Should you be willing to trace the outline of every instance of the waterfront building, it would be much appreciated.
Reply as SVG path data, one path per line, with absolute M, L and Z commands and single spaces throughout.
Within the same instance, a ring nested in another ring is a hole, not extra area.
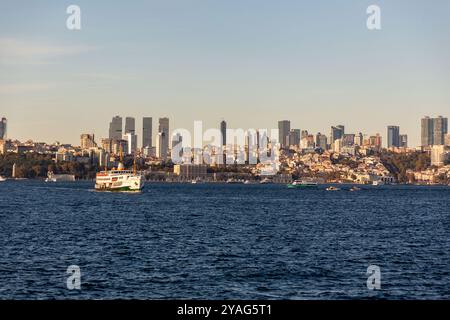
M 150 147 L 151 149 L 152 145 L 152 117 L 144 117 L 143 120 L 142 142 L 142 148 Z
M 446 147 L 443 145 L 433 145 L 431 149 L 431 164 L 432 166 L 436 166 L 438 167 L 443 166 L 447 155 Z
M 60 148 L 56 154 L 55 155 L 55 161 L 56 163 L 63 162 L 72 162 L 74 158 L 74 157 L 72 152 L 70 152 L 64 148 Z
M 111 139 L 115 139 L 119 140 L 122 139 L 122 118 L 119 116 L 115 116 L 110 123 L 109 130 L 109 138 Z
M 199 178 L 204 180 L 207 176 L 207 165 L 203 164 L 176 164 L 178 165 L 174 165 L 174 175 L 178 176 L 181 180 L 191 180 Z

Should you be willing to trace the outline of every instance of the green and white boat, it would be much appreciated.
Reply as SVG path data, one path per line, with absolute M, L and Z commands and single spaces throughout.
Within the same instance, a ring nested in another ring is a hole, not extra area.
M 310 189 L 316 188 L 318 187 L 318 183 L 314 181 L 306 180 L 296 180 L 286 186 L 289 188 L 293 188 Z

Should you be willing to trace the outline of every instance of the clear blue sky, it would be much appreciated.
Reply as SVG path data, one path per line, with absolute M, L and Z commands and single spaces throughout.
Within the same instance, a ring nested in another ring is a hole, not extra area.
M 0 5 L 0 115 L 9 118 L 9 137 L 51 142 L 58 141 L 79 144 L 79 134 L 93 132 L 100 138 L 107 136 L 108 124 L 113 115 L 136 116 L 139 130 L 142 116 L 153 116 L 155 129 L 158 117 L 169 116 L 172 128 L 192 128 L 193 120 L 203 120 L 205 127 L 217 127 L 222 117 L 234 128 L 275 128 L 279 119 L 291 119 L 292 127 L 329 134 L 330 125 L 345 124 L 347 132 L 380 133 L 386 136 L 386 125 L 399 124 L 402 132 L 409 135 L 410 145 L 418 145 L 420 135 L 420 118 L 425 115 L 450 115 L 450 0 L 403 0 L 375 1 L 358 0 L 324 1 L 209 0 L 109 1 L 103 0 L 41 1 L 1 0 Z M 69 31 L 66 27 L 66 7 L 71 4 L 80 5 L 82 13 L 82 31 Z M 380 5 L 382 12 L 382 31 L 369 31 L 366 27 L 366 8 L 371 4 Z

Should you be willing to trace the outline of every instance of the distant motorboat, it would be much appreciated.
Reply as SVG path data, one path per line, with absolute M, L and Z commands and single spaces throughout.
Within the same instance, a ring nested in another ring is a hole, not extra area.
M 377 186 L 384 185 L 384 182 L 381 180 L 375 180 L 377 181 L 373 181 L 372 185 Z
M 260 184 L 270 184 L 274 182 L 272 180 L 268 178 L 264 178 L 264 179 L 260 181 Z
M 353 186 L 349 191 L 353 192 L 355 191 L 359 191 L 362 189 L 356 186 Z
M 191 181 L 191 184 L 196 184 L 205 182 L 199 177 L 196 178 Z
M 7 180 L 7 179 L 1 176 L 0 177 L 0 182 L 3 182 Z
M 327 191 L 338 191 L 341 189 L 333 186 L 329 186 L 331 187 L 327 187 L 326 190 Z
M 51 171 L 49 171 L 48 174 L 47 179 L 46 177 L 45 182 L 71 182 L 75 181 L 75 175 L 65 174 L 55 174 Z
M 232 184 L 243 183 L 239 180 L 234 178 L 230 178 L 225 182 L 228 184 Z

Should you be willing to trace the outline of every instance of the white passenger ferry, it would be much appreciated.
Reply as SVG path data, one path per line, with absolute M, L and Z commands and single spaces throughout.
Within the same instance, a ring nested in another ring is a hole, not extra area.
M 136 170 L 125 170 L 123 164 L 120 162 L 117 169 L 108 170 L 97 173 L 96 180 L 95 189 L 99 191 L 106 191 L 137 192 L 142 190 L 144 186 L 144 176 L 140 173 L 136 172 Z

